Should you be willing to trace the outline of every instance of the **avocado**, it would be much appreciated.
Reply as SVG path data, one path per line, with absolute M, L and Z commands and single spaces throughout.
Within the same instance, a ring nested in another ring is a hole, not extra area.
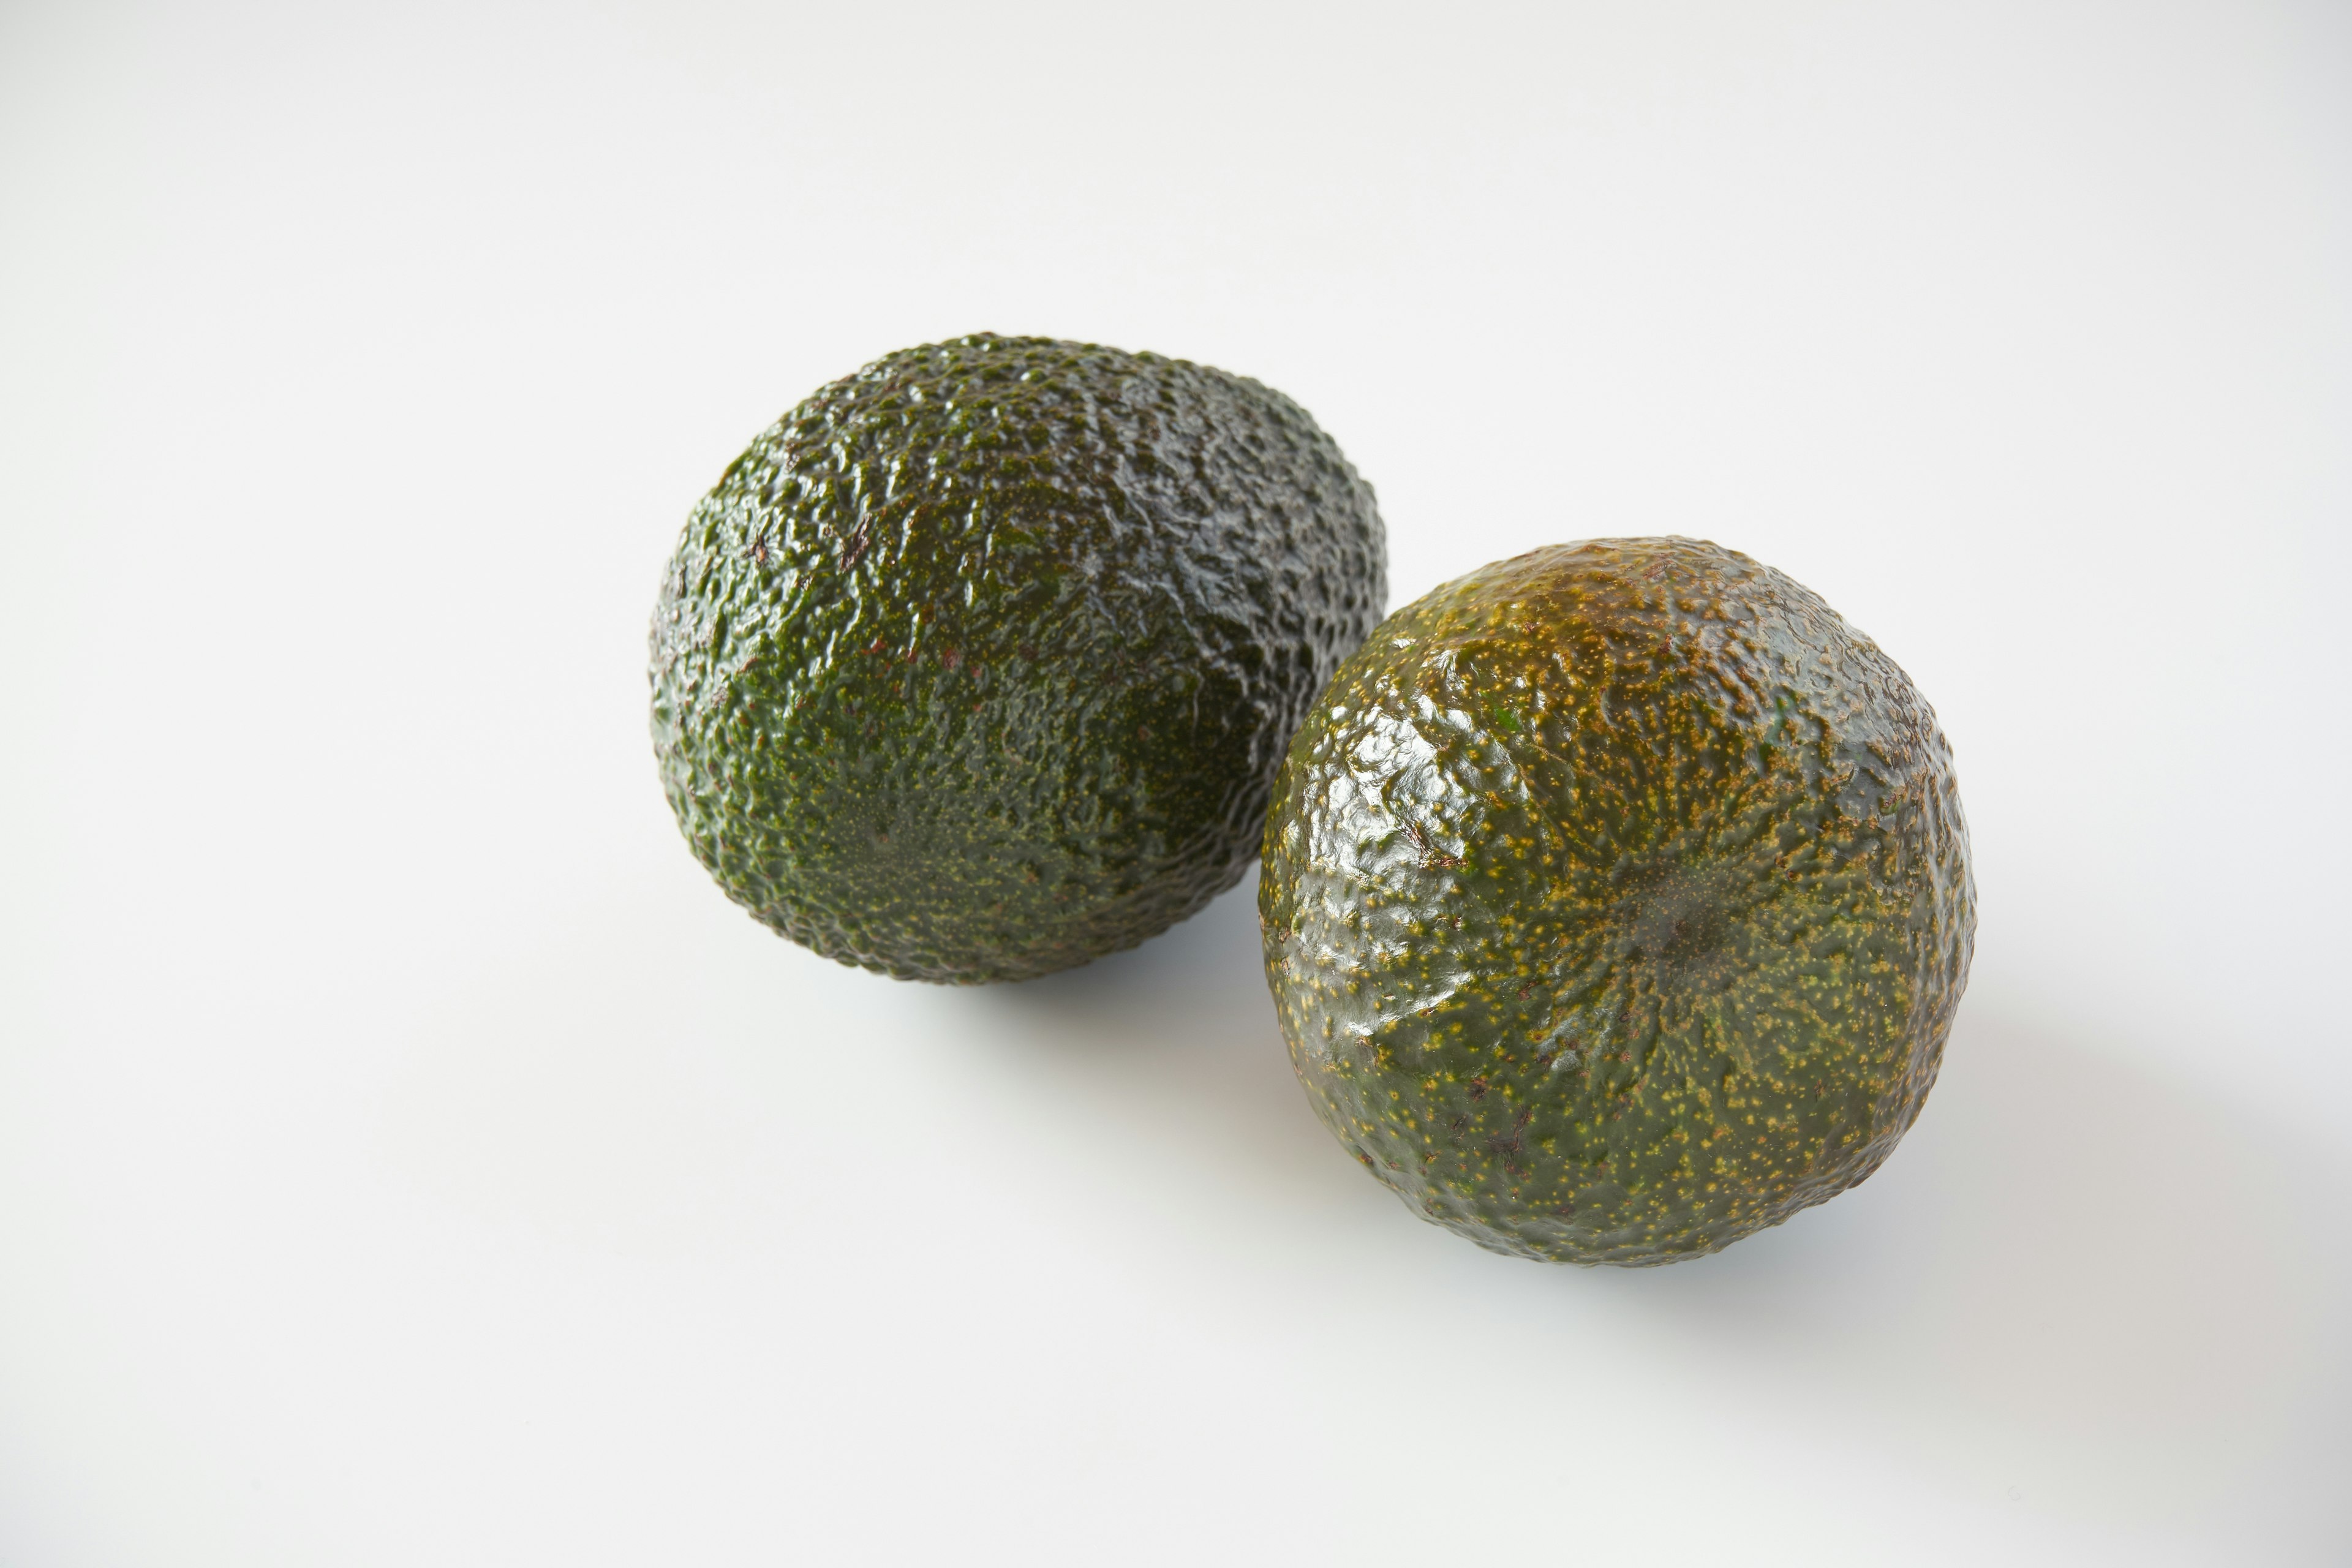
M 652 731 L 664 788 L 690 847 L 728 894 L 769 927 L 827 957 L 907 979 L 971 984 L 1035 977 L 1135 944 L 1189 915 L 1239 879 L 1256 853 L 1275 772 L 1315 695 L 1385 607 L 1385 537 L 1371 489 L 1301 407 L 1255 381 L 1192 363 L 1076 342 L 981 334 L 888 354 L 814 394 L 755 439 L 692 512 L 667 572 L 651 631 Z
M 1934 1080 L 1972 952 L 1975 894 L 1948 747 L 1931 710 L 1892 660 L 1807 588 L 1738 552 L 1683 538 L 1624 538 L 1543 548 L 1451 582 L 1390 617 L 1340 668 L 1289 749 L 1268 822 L 1259 896 L 1265 967 L 1296 1069 L 1324 1122 L 1363 1165 L 1427 1218 L 1500 1253 L 1579 1264 L 1654 1265 L 1712 1252 L 1866 1179 L 1914 1121 Z

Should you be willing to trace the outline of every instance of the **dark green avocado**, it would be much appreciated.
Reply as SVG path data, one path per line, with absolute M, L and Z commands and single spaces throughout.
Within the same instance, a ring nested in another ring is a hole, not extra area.
M 1047 339 L 980 335 L 890 354 L 813 395 L 751 444 L 689 517 L 659 596 L 651 636 L 652 727 L 664 787 L 690 847 L 729 895 L 777 931 L 834 959 L 906 978 L 965 984 L 1039 976 L 1137 943 L 1191 914 L 1237 880 L 1257 851 L 1269 793 L 1289 737 L 1339 661 L 1379 620 L 1385 600 L 1385 540 L 1370 489 L 1300 406 L 1255 381 L 1181 361 Z
M 1895 664 L 1813 594 L 1778 572 L 1710 543 L 1676 538 L 1600 540 L 1541 550 L 1471 573 L 1392 616 L 1345 662 L 1289 750 L 1268 823 L 1259 897 L 1266 967 L 1296 1068 L 1321 1118 L 1366 1167 L 1428 1218 L 1496 1251 L 1563 1262 L 1651 1265 L 1712 1252 L 1865 1179 L 1913 1123 L 1933 1082 L 1972 951 L 1975 893 L 1948 749 L 1932 711 Z

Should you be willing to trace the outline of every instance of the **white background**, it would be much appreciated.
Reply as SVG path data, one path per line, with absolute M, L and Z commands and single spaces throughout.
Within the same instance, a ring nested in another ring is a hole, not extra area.
M 2352 1047 L 2345 1020 L 2352 393 L 2352 7 L 2312 0 L 1120 7 L 13 3 L 0 13 L 0 1553 L 7 1568 L 1001 1563 L 2326 1563 L 2352 1557 Z M 645 736 L 644 626 L 685 511 L 749 437 L 816 385 L 893 348 L 986 328 L 1149 347 L 1262 377 L 1309 406 L 1380 489 L 1398 604 L 1487 560 L 1577 536 L 1682 531 L 1746 550 L 1816 588 L 1905 664 L 1947 724 L 1976 839 L 1982 938 L 1942 1081 L 1912 1138 L 1870 1184 L 1714 1259 L 1636 1273 L 1550 1268 L 1489 1256 L 1415 1219 L 1339 1152 L 1291 1080 L 1259 974 L 1248 888 L 1139 952 L 1021 988 L 940 991 L 834 967 L 765 934 L 709 884 L 668 821 Z

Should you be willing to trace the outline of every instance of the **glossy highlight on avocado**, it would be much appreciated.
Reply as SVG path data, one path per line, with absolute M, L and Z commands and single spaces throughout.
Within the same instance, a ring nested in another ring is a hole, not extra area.
M 1287 740 L 1334 669 L 1378 620 L 1385 601 L 1385 538 L 1370 489 L 1298 405 L 1252 380 L 1182 361 L 1040 338 L 979 335 L 893 353 L 819 391 L 756 439 L 691 514 L 666 575 L 651 633 L 652 729 L 664 787 L 690 847 L 727 892 L 772 929 L 829 957 L 905 978 L 964 983 L 1022 979 L 1077 964 L 1152 936 L 1235 883 L 1257 851 L 1268 795 Z
M 1342 667 L 1290 748 L 1268 823 L 1259 897 L 1266 969 L 1295 1066 L 1319 1115 L 1360 1162 L 1429 1219 L 1504 1253 L 1563 1262 L 1651 1265 L 1712 1252 L 1867 1178 L 1914 1121 L 1935 1079 L 1973 947 L 1974 890 L 1948 748 L 1931 710 L 1895 663 L 1808 589 L 1748 557 L 1700 541 L 1604 539 L 1538 550 L 1452 582 L 1389 618 Z

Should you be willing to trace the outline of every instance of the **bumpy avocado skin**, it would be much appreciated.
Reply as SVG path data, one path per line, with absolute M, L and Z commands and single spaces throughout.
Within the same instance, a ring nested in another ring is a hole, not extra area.
M 1808 589 L 1735 552 L 1677 538 L 1601 540 L 1542 550 L 1475 572 L 1392 615 L 1345 664 L 1290 748 L 1268 823 L 1260 897 L 1266 970 L 1297 1070 L 1324 1121 L 1365 1166 L 1429 1219 L 1505 1254 L 1580 1264 L 1653 1265 L 1712 1252 L 1865 1179 L 1913 1123 L 1934 1080 L 1973 948 L 1974 889 L 1948 748 L 1930 709 L 1892 661 Z
M 691 514 L 663 584 L 651 635 L 652 728 L 665 790 L 692 849 L 729 894 L 773 930 L 831 958 L 905 978 L 968 984 L 1039 976 L 1139 942 L 1194 911 L 1238 879 L 1258 849 L 1265 810 L 1286 741 L 1339 662 L 1379 620 L 1385 598 L 1385 538 L 1370 489 L 1298 405 L 1255 382 L 1193 363 L 1072 342 L 983 335 L 895 353 L 817 392 L 754 441 Z

